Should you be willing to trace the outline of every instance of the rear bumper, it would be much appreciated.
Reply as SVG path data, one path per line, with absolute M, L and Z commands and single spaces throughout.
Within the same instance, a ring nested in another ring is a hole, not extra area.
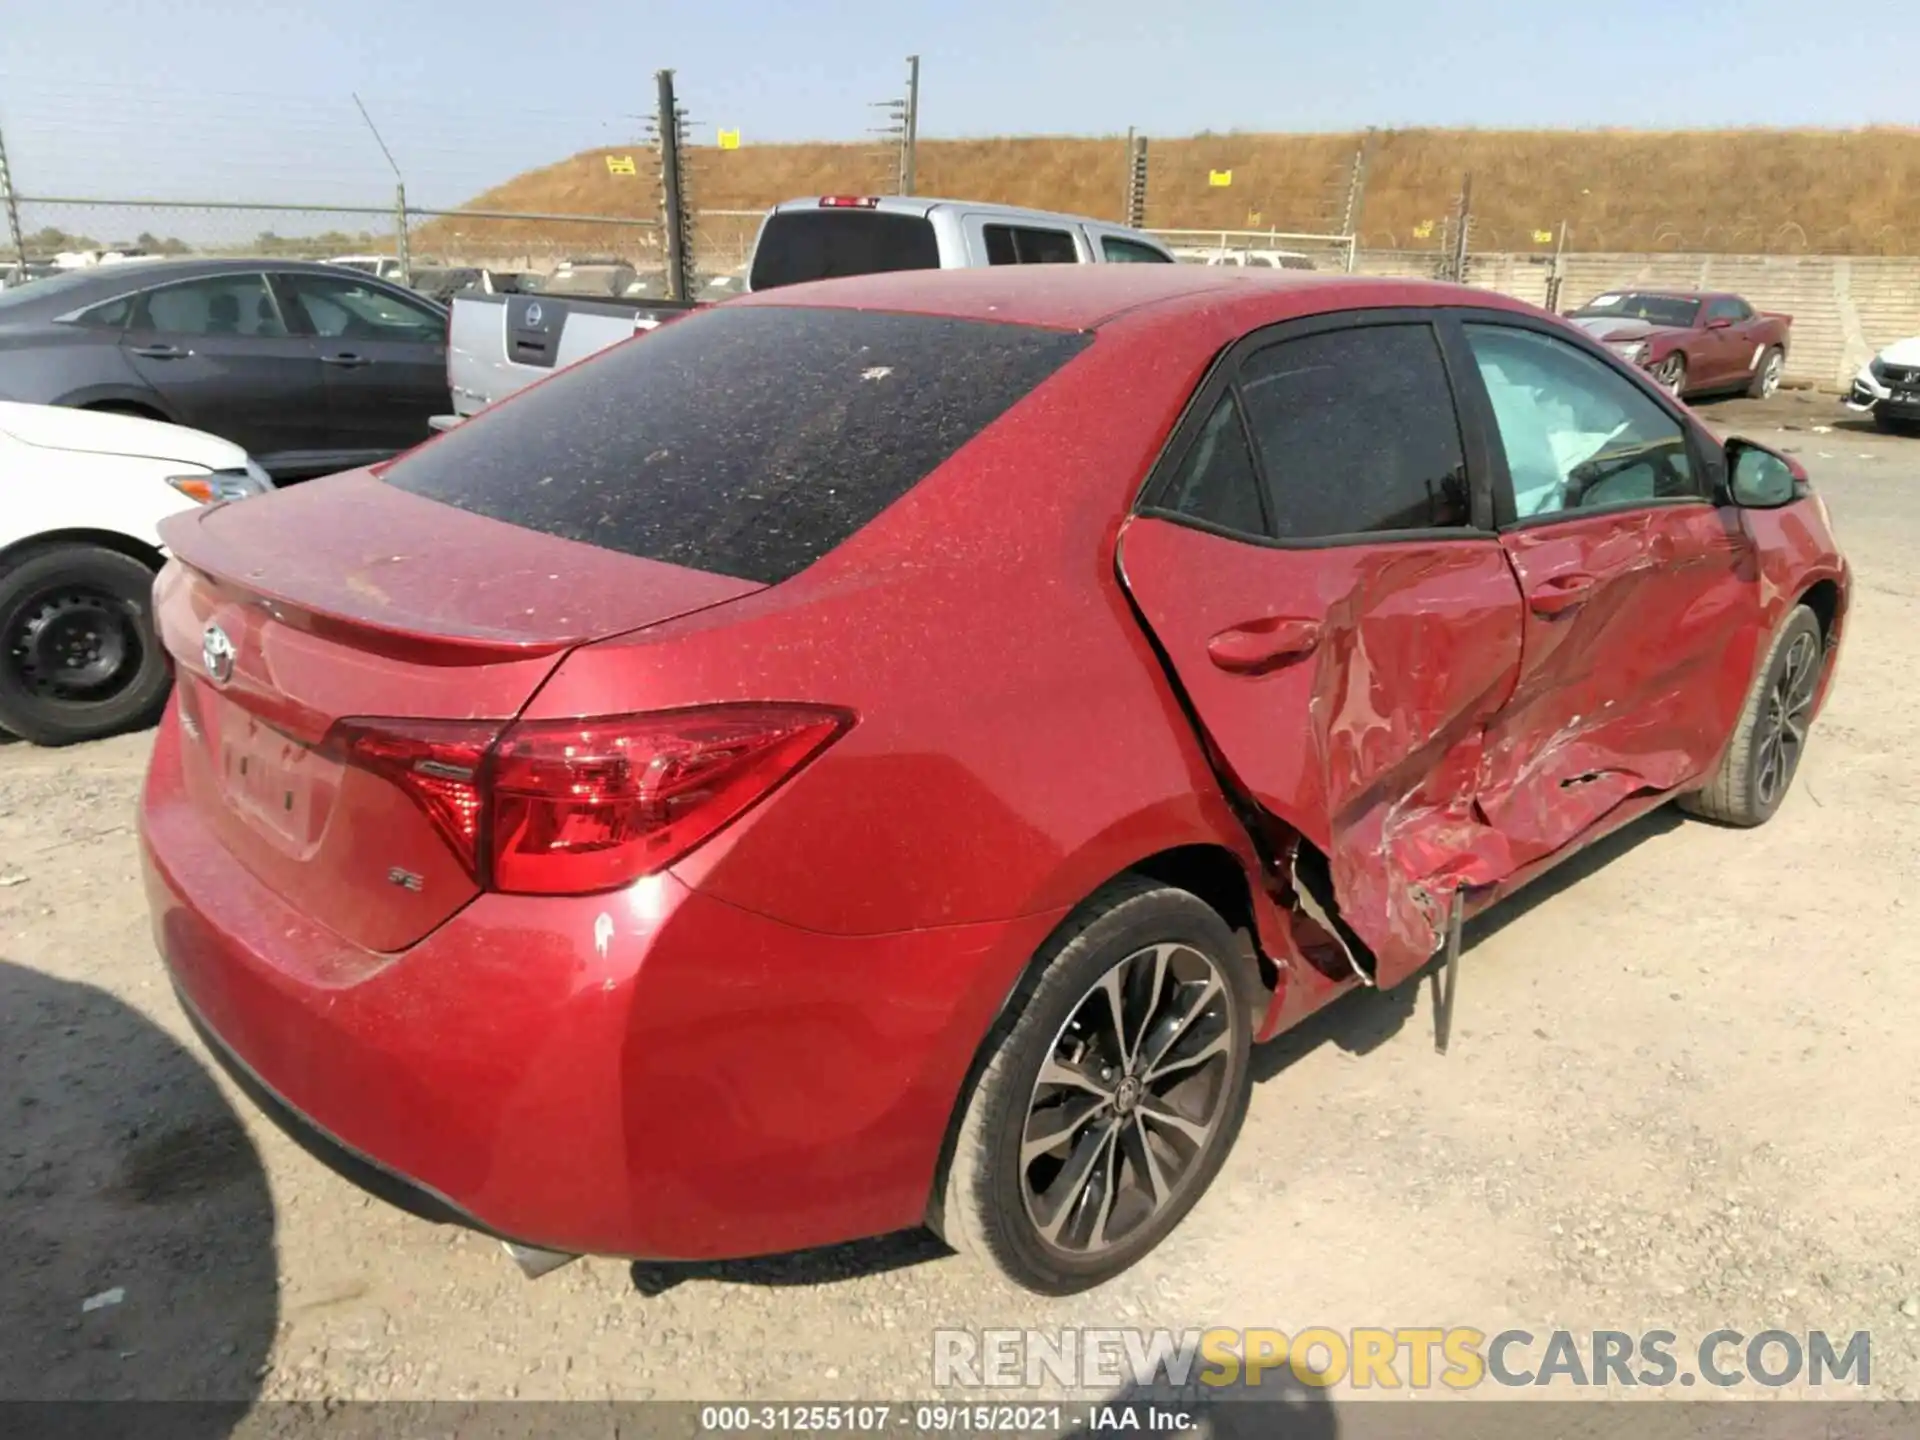
M 142 850 L 155 939 L 186 1009 L 217 1055 L 278 1124 L 339 1171 L 406 1209 L 545 1249 L 651 1258 L 716 1259 L 806 1248 L 913 1226 L 922 1220 L 949 1117 L 978 1043 L 1022 966 L 1059 917 L 867 937 L 819 936 L 734 908 L 661 875 L 617 894 L 567 900 L 484 895 L 410 950 L 389 956 L 358 949 L 289 907 L 225 850 L 181 789 L 180 725 L 171 707 L 158 736 L 141 808 Z

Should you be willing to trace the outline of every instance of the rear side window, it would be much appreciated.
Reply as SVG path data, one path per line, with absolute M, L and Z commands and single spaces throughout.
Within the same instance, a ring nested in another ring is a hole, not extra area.
M 1080 260 L 1072 234 L 1065 231 L 1032 227 L 989 224 L 982 228 L 989 265 L 1076 264 Z
M 124 296 L 86 310 L 73 317 L 73 322 L 89 328 L 109 330 L 123 330 L 129 322 L 136 297 Z
M 1137 242 L 1110 236 L 1103 236 L 1101 240 L 1103 258 L 1110 263 L 1171 263 L 1169 257 L 1147 245 Z
M 1248 535 L 1265 535 L 1266 529 L 1261 512 L 1258 477 L 1233 392 L 1224 393 L 1182 462 L 1163 503 L 1168 509 L 1222 529 Z
M 1274 535 L 1289 540 L 1468 526 L 1470 497 L 1454 403 L 1436 336 L 1427 324 L 1361 326 L 1286 340 L 1253 354 L 1241 368 L 1239 384 L 1266 481 Z
M 613 348 L 479 415 L 395 463 L 384 475 L 397 488 L 519 526 L 649 559 L 764 583 L 787 579 L 850 537 L 1081 350 L 1090 335 L 939 317 L 750 305 L 699 314 Z
M 932 223 L 926 217 L 873 210 L 826 209 L 817 211 L 775 212 L 764 224 L 753 256 L 750 284 L 752 290 L 763 291 L 799 283 L 868 274 L 941 268 L 938 246 Z

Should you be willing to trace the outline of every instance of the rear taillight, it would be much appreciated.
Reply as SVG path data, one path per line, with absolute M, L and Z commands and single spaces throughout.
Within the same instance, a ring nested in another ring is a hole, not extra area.
M 501 728 L 500 723 L 391 720 L 344 720 L 334 726 L 322 748 L 344 762 L 377 775 L 396 785 L 428 816 L 470 872 L 478 875 L 484 805 L 480 785 L 480 771 Z
M 379 773 L 401 788 L 427 814 L 483 887 L 520 894 L 584 894 L 620 887 L 677 861 L 777 788 L 849 727 L 850 715 L 814 705 L 719 705 L 641 716 L 517 723 L 507 728 L 454 722 L 348 721 L 337 726 L 329 744 L 347 763 Z

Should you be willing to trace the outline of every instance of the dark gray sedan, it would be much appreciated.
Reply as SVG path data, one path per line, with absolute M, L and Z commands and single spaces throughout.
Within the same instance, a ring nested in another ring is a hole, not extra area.
M 324 264 L 265 260 L 159 260 L 119 263 L 72 271 L 0 293 L 0 398 L 121 412 L 171 421 L 221 436 L 243 447 L 279 481 L 303 478 L 384 459 L 429 437 L 428 418 L 448 410 L 445 308 L 420 295 L 352 270 Z

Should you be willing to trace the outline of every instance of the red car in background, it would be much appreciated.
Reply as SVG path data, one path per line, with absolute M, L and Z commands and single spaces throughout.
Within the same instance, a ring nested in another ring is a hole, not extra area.
M 1754 310 L 1741 296 L 1723 293 L 1626 290 L 1604 294 L 1569 314 L 1573 321 L 1626 360 L 1650 372 L 1662 386 L 1677 397 L 1738 392 L 1757 398 L 1769 398 L 1779 387 L 1788 350 L 1791 316 Z
M 343 1170 L 414 1210 L 502 1237 L 531 1270 L 579 1253 L 703 1260 L 809 1247 L 924 1224 L 1028 1288 L 1064 1294 L 1123 1271 L 1167 1235 L 1216 1175 L 1249 1104 L 1250 1050 L 1354 987 L 1404 984 L 1442 947 L 1453 914 L 1475 912 L 1668 799 L 1737 826 L 1766 821 L 1784 797 L 1836 663 L 1850 583 L 1820 502 L 1793 461 L 1739 439 L 1722 445 L 1660 389 L 1565 322 L 1494 294 L 1428 283 L 1198 267 L 1087 266 L 892 274 L 783 289 L 696 314 L 534 385 L 393 463 L 169 521 L 156 617 L 180 678 L 154 750 L 139 817 L 155 936 L 185 1009 L 215 1054 L 282 1125 Z

